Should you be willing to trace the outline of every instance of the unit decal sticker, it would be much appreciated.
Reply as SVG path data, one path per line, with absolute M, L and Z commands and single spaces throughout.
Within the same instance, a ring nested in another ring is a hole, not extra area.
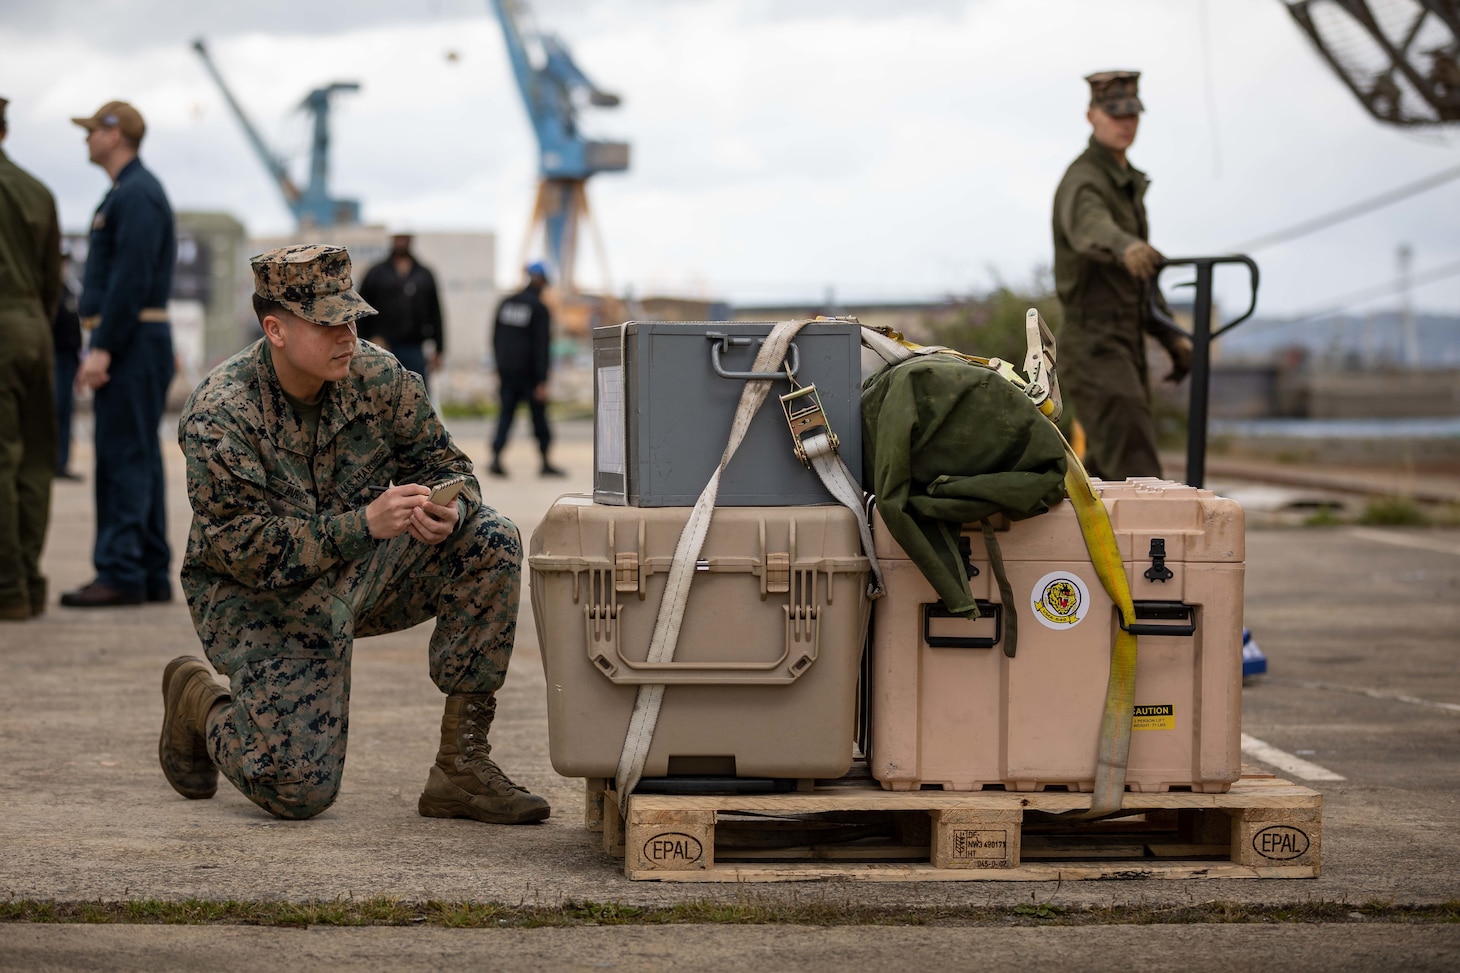
M 1031 607 L 1038 620 L 1047 627 L 1057 630 L 1067 630 L 1079 624 L 1088 612 L 1091 599 L 1089 590 L 1084 581 L 1072 573 L 1064 571 L 1056 571 L 1047 574 L 1036 582 L 1031 594 Z

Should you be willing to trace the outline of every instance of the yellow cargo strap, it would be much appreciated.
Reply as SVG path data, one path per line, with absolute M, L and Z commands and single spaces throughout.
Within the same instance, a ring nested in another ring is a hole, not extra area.
M 1112 644 L 1110 670 L 1100 732 L 1092 806 L 1088 811 L 1071 813 L 1070 817 L 1097 818 L 1118 812 L 1122 807 L 1131 738 L 1138 640 L 1128 629 L 1135 621 L 1134 606 L 1118 545 L 1105 506 L 1094 490 L 1083 464 L 1066 441 L 1065 446 L 1068 462 L 1065 484 L 1069 498 L 1074 508 L 1092 564 L 1107 594 L 1120 612 L 1121 622 Z

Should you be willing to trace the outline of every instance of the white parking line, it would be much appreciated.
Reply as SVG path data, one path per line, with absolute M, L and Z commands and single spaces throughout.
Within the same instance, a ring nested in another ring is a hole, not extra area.
M 1460 544 L 1442 538 L 1423 535 L 1394 532 L 1362 527 L 1356 527 L 1349 530 L 1349 534 L 1363 539 L 1398 546 L 1440 552 L 1460 556 Z
M 1241 736 L 1241 749 L 1243 753 L 1259 761 L 1291 775 L 1310 781 L 1341 781 L 1347 779 L 1341 775 L 1272 746 L 1243 732 Z

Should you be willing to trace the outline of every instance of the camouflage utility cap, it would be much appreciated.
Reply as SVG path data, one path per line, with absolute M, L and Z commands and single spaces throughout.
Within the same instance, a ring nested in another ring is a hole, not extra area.
M 1138 80 L 1141 72 L 1125 71 L 1107 71 L 1090 75 L 1085 78 L 1091 89 L 1091 107 L 1098 107 L 1111 117 L 1122 117 L 1135 115 L 1143 111 L 1143 106 L 1138 96 Z
M 99 108 L 94 115 L 88 118 L 73 117 L 72 122 L 91 132 L 99 128 L 118 128 L 124 137 L 140 143 L 147 129 L 140 113 L 128 103 L 119 101 L 111 101 Z
M 348 324 L 360 318 L 377 313 L 353 288 L 350 257 L 344 247 L 313 244 L 277 248 L 251 258 L 256 293 L 263 298 L 277 302 L 305 320 L 328 326 Z

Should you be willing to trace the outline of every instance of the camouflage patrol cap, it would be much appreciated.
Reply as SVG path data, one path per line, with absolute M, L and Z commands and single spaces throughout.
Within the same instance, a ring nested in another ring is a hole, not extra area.
M 360 318 L 377 313 L 353 288 L 350 257 L 344 247 L 315 244 L 291 246 L 273 249 L 250 259 L 255 281 L 255 291 L 260 297 L 279 303 L 298 316 L 313 323 L 330 326 L 348 324 Z
M 1125 71 L 1108 71 L 1092 74 L 1085 78 L 1091 89 L 1091 107 L 1098 107 L 1113 118 L 1135 115 L 1143 111 L 1143 106 L 1138 96 L 1138 80 L 1141 72 Z

